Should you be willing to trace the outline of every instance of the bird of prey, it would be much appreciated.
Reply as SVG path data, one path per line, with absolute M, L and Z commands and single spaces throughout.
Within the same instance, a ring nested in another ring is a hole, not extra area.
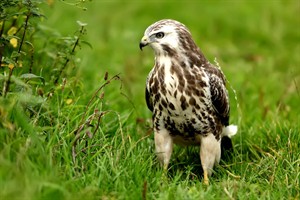
M 230 110 L 228 92 L 225 85 L 226 80 L 221 70 L 209 62 L 193 40 L 190 32 L 185 25 L 177 21 L 169 19 L 164 19 L 154 23 L 147 28 L 139 44 L 140 49 L 148 45 L 154 50 L 155 56 L 155 64 L 147 77 L 146 86 L 146 102 L 148 107 L 152 112 L 152 116 L 154 135 L 156 153 L 159 161 L 166 171 L 167 170 L 173 148 L 173 144 L 185 145 L 200 145 L 200 158 L 203 171 L 203 178 L 204 184 L 209 184 L 209 177 L 212 173 L 214 165 L 219 163 L 221 155 L 221 142 L 225 137 L 228 144 L 228 138 L 230 147 L 231 141 L 229 138 L 237 132 L 237 126 L 233 125 L 229 125 L 229 114 Z

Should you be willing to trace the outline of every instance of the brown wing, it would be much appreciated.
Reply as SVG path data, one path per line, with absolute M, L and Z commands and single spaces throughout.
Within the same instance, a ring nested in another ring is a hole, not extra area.
M 225 78 L 223 74 L 220 69 L 213 66 L 211 66 L 205 69 L 209 77 L 210 88 L 212 104 L 213 104 L 215 110 L 218 114 L 220 118 L 223 125 L 228 126 L 229 124 L 229 113 L 230 109 L 228 93 L 225 84 Z
M 153 105 L 152 98 L 151 98 L 149 85 L 149 83 L 150 85 L 149 80 L 152 75 L 153 71 L 153 69 L 152 69 L 147 77 L 146 82 L 145 94 L 145 98 L 147 106 L 149 109 L 149 110 L 153 112 Z
M 211 65 L 210 67 L 206 68 L 209 77 L 210 87 L 211 97 L 212 103 L 216 112 L 217 112 L 221 120 L 221 122 L 224 126 L 228 126 L 229 124 L 229 117 L 230 107 L 228 94 L 225 84 L 226 86 L 226 80 L 223 74 L 220 69 L 215 67 Z M 233 147 L 232 143 L 231 138 L 227 137 L 228 136 L 223 136 L 221 140 L 221 159 L 224 160 L 228 160 L 231 156 L 233 151 Z
M 150 93 L 147 87 L 146 86 L 145 93 L 145 98 L 147 106 L 149 109 L 149 110 L 153 112 L 153 103 L 150 96 Z

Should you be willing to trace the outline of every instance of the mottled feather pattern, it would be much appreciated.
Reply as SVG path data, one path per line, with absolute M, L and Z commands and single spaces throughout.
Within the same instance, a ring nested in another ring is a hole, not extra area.
M 221 154 L 221 138 L 227 136 L 223 143 L 232 148 L 230 136 L 235 134 L 237 130 L 236 126 L 229 126 L 229 99 L 227 90 L 225 86 L 226 80 L 221 70 L 210 63 L 205 57 L 201 50 L 197 46 L 193 40 L 190 31 L 180 22 L 173 20 L 162 20 L 153 24 L 147 28 L 140 44 L 141 49 L 145 46 L 149 45 L 155 51 L 155 63 L 147 78 L 146 85 L 146 100 L 148 108 L 152 111 L 153 129 L 154 128 L 156 149 L 160 162 L 167 168 L 171 156 L 173 143 L 184 145 L 200 145 L 200 154 L 203 170 L 204 168 L 204 181 L 208 183 L 208 177 L 212 172 L 212 167 L 219 162 Z
M 149 108 L 153 113 L 154 129 L 159 129 L 162 127 L 167 127 L 172 135 L 178 135 L 182 134 L 187 139 L 190 137 L 195 137 L 195 133 L 205 135 L 212 131 L 218 138 L 222 131 L 222 126 L 216 124 L 220 123 L 217 117 L 212 116 L 212 114 L 219 114 L 225 119 L 229 119 L 228 115 L 229 107 L 227 93 L 225 86 L 224 77 L 222 73 L 219 69 L 213 66 L 207 61 L 202 53 L 192 40 L 185 26 L 181 25 L 174 30 L 183 32 L 178 37 L 181 48 L 177 50 L 172 49 L 166 45 L 161 45 L 164 51 L 164 55 L 156 58 L 154 67 L 148 77 L 147 82 L 146 100 Z M 149 32 L 158 30 L 170 22 L 168 20 L 166 23 L 159 24 L 155 24 L 147 31 Z
M 228 93 L 226 88 L 225 85 L 225 78 L 223 74 L 220 69 L 219 69 L 214 66 L 211 67 L 207 69 L 207 70 L 209 77 L 209 82 L 211 90 L 211 96 L 212 104 L 221 121 L 222 125 L 228 126 L 229 124 L 229 114 L 230 110 Z

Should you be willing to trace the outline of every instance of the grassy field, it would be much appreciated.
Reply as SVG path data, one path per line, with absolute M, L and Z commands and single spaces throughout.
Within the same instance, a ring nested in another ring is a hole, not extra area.
M 83 39 L 92 45 L 82 45 L 76 51 L 76 57 L 65 76 L 41 101 L 37 106 L 23 108 L 22 99 L 0 96 L 1 125 L 0 130 L 0 199 L 14 200 L 79 199 L 299 199 L 300 169 L 300 19 L 300 0 L 281 1 L 277 0 L 255 1 L 181 1 L 102 1 L 94 0 L 80 4 L 84 9 L 55 0 L 51 6 L 41 3 L 40 8 L 46 18 L 38 22 L 40 29 L 65 38 L 78 33 L 79 27 L 77 21 L 88 24 Z M 184 148 L 176 147 L 171 162 L 167 179 L 162 179 L 163 171 L 158 165 L 154 152 L 154 143 L 151 128 L 151 115 L 144 100 L 145 79 L 153 64 L 153 53 L 150 48 L 141 52 L 138 46 L 145 29 L 152 23 L 163 18 L 172 18 L 183 22 L 190 30 L 196 42 L 210 61 L 217 60 L 230 83 L 228 87 L 231 101 L 231 123 L 239 125 L 239 132 L 233 139 L 235 150 L 233 158 L 217 167 L 208 187 L 202 184 L 200 160 L 198 154 L 199 148 Z M 34 72 L 45 78 L 45 92 L 51 85 L 47 74 L 51 66 L 46 61 Z M 15 75 L 21 74 L 23 69 L 16 69 Z M 0 72 L 5 75 L 5 68 Z M 36 48 L 43 44 L 37 44 Z

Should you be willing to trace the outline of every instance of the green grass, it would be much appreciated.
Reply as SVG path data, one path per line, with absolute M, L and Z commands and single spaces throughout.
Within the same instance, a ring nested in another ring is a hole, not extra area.
M 167 1 L 157 1 L 145 3 L 138 1 L 94 1 L 84 3 L 87 11 L 58 1 L 51 7 L 41 4 L 41 9 L 48 18 L 38 23 L 64 35 L 73 35 L 78 28 L 77 20 L 87 23 L 87 33 L 84 37 L 93 47 L 82 46 L 76 57 L 80 59 L 72 76 L 66 77 L 65 87 L 56 86 L 51 99 L 42 104 L 40 111 L 31 118 L 19 108 L 17 103 L 1 97 L 1 119 L 6 126 L 0 128 L 0 199 L 142 199 L 143 195 L 148 199 L 299 199 L 300 165 L 300 21 L 300 1 L 200 1 L 187 1 L 183 2 Z M 238 135 L 233 138 L 235 149 L 234 157 L 227 163 L 221 163 L 212 177 L 210 186 L 206 187 L 201 183 L 201 167 L 197 148 L 184 148 L 176 147 L 171 162 L 167 180 L 162 179 L 163 171 L 158 165 L 154 152 L 153 134 L 150 132 L 151 114 L 144 101 L 145 78 L 153 65 L 153 54 L 150 49 L 140 52 L 138 45 L 145 29 L 152 23 L 163 18 L 171 18 L 179 20 L 187 25 L 197 43 L 212 63 L 216 57 L 230 84 L 236 92 L 236 102 L 234 92 L 229 86 L 231 101 L 231 123 L 238 124 L 239 128 Z M 105 84 L 104 75 L 106 71 L 110 77 L 118 73 L 120 80 L 113 80 L 98 92 L 105 96 L 93 99 L 96 90 Z M 74 133 L 85 121 L 89 122 L 78 132 L 79 136 L 76 141 Z M 77 154 L 72 156 L 72 147 Z

